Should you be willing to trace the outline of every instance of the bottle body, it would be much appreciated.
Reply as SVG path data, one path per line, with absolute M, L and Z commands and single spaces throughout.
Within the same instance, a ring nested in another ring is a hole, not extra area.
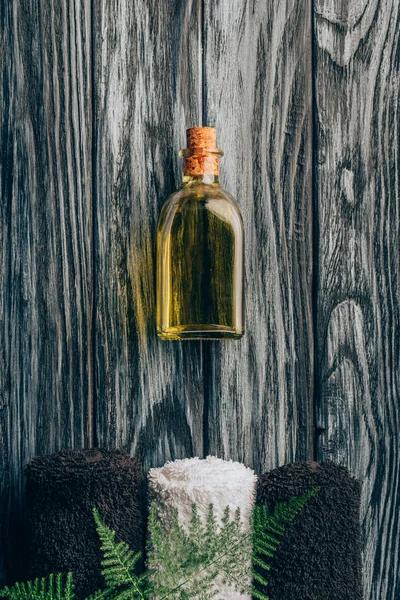
M 240 338 L 244 332 L 243 284 L 244 276 L 244 234 L 242 217 L 236 201 L 216 183 L 210 183 L 190 178 L 178 191 L 171 195 L 162 209 L 157 234 L 157 334 L 163 339 L 205 339 Z

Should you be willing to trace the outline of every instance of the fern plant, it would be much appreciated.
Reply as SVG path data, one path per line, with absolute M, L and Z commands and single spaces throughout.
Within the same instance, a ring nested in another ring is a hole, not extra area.
M 105 525 L 102 521 L 96 508 L 94 508 L 93 513 L 99 538 L 101 543 L 101 549 L 103 553 L 102 570 L 106 585 L 106 590 L 100 590 L 91 596 L 89 600 L 98 600 L 111 597 L 114 600 L 124 600 L 128 598 L 132 600 L 147 600 L 149 591 L 149 581 L 146 573 L 137 574 L 137 566 L 142 556 L 142 553 L 134 553 L 124 541 L 116 542 L 116 533 Z
M 231 520 L 229 507 L 226 508 L 220 527 L 217 524 L 211 504 L 204 524 L 199 516 L 196 506 L 192 505 L 192 514 L 187 534 L 179 522 L 177 510 L 163 518 L 170 525 L 165 527 L 158 515 L 156 506 L 153 504 L 150 511 L 149 524 L 148 564 L 155 599 L 169 598 L 175 600 L 210 600 L 217 596 L 216 578 L 220 576 L 224 583 L 243 593 L 250 593 L 251 565 L 243 560 L 243 555 L 251 556 L 251 536 L 242 530 L 239 510 Z
M 46 578 L 37 578 L 33 581 L 29 581 L 25 583 L 17 583 L 11 587 L 5 587 L 0 592 L 0 596 L 12 600 L 74 600 L 74 589 L 72 573 L 68 573 L 65 577 L 61 574 L 56 575 L 52 574 Z
M 264 591 L 268 583 L 267 574 L 270 569 L 270 561 L 274 556 L 287 527 L 318 490 L 314 489 L 302 496 L 290 498 L 287 502 L 278 503 L 271 513 L 266 506 L 254 507 L 251 533 L 243 532 L 239 510 L 232 519 L 227 506 L 222 521 L 218 526 L 211 504 L 204 524 L 198 514 L 196 506 L 192 506 L 192 516 L 187 534 L 180 523 L 177 510 L 171 516 L 170 526 L 166 528 L 159 517 L 155 504 L 151 507 L 149 522 L 150 542 L 149 540 L 147 571 L 141 574 L 137 572 L 142 553 L 134 553 L 124 541 L 117 542 L 115 533 L 103 523 L 97 510 L 92 510 L 103 553 L 102 570 L 106 586 L 85 600 L 148 600 L 152 598 L 159 600 L 214 600 L 219 593 L 216 584 L 217 576 L 242 593 L 251 593 L 256 600 L 270 600 Z M 0 590 L 0 597 L 9 600 L 75 600 L 72 573 L 66 575 L 58 574 L 25 583 L 18 583 Z M 243 558 L 252 552 L 252 567 L 253 583 L 250 590 L 251 568 Z
M 263 590 L 268 586 L 267 573 L 271 569 L 270 561 L 274 556 L 279 545 L 286 530 L 287 525 L 292 522 L 298 513 L 302 511 L 306 503 L 317 493 L 317 489 L 315 488 L 303 495 L 298 497 L 291 497 L 288 501 L 279 503 L 275 507 L 274 511 L 270 512 L 267 505 L 260 506 L 256 506 L 253 512 L 253 521 L 252 525 L 253 535 L 253 577 L 252 596 L 258 600 L 270 600 Z

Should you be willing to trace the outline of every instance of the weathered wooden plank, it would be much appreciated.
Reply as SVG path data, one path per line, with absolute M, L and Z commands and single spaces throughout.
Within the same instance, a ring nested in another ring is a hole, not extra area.
M 200 3 L 195 1 L 154 0 L 144 3 L 137 0 L 105 0 L 95 6 L 96 110 L 96 225 L 95 234 L 96 256 L 97 354 L 97 436 L 100 444 L 128 448 L 148 465 L 156 466 L 168 459 L 203 454 L 203 369 L 200 343 L 161 342 L 155 335 L 155 235 L 158 216 L 166 197 L 180 184 L 181 165 L 176 152 L 185 144 L 185 128 L 199 123 L 201 79 L 199 39 Z
M 40 3 L 29 0 L 13 0 L 0 3 L 0 17 L 2 73 L 0 90 L 1 142 L 0 182 L 1 188 L 0 289 L 0 571 L 3 580 L 6 568 L 10 579 L 17 575 L 24 543 L 19 534 L 23 496 L 23 473 L 26 462 L 35 454 L 48 453 L 61 448 L 88 445 L 91 438 L 91 218 L 91 93 L 90 0 L 62 0 Z
M 327 0 L 315 2 L 316 82 L 318 153 L 315 173 L 318 208 L 318 234 L 317 365 L 318 380 L 317 411 L 318 426 L 327 429 L 320 438 L 319 458 L 331 458 L 344 464 L 363 481 L 362 523 L 364 538 L 365 599 L 393 600 L 400 597 L 400 428 L 399 330 L 400 326 L 399 134 L 400 12 L 397 0 L 348 2 L 334 3 Z
M 287 461 L 309 457 L 312 450 L 313 349 L 312 326 L 312 210 L 311 175 L 311 9 L 310 2 L 243 0 L 232 3 L 205 0 L 205 118 L 208 125 L 217 125 L 218 145 L 227 153 L 221 163 L 222 185 L 237 198 L 242 209 L 245 225 L 246 265 L 246 335 L 239 343 L 212 343 L 209 360 L 209 442 L 211 452 L 243 461 L 260 472 Z

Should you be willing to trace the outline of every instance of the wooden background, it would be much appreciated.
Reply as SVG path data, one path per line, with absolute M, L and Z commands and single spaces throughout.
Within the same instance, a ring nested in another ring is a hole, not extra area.
M 50 0 L 4 0 L 0 4 L 1 231 L 0 262 L 0 584 L 17 576 L 22 543 L 23 473 L 27 461 L 35 455 L 63 449 L 103 445 L 127 449 L 150 467 L 174 458 L 212 453 L 246 462 L 259 473 L 288 461 L 313 458 L 337 460 L 363 481 L 362 525 L 364 537 L 365 599 L 397 600 L 400 596 L 400 220 L 400 44 L 399 0 Z M 154 243 L 156 223 L 163 201 L 179 182 L 181 167 L 176 152 L 184 146 L 185 128 L 203 123 L 217 126 L 219 145 L 224 151 L 222 183 L 241 203 L 246 229 L 246 335 L 240 342 L 161 342 L 154 334 Z

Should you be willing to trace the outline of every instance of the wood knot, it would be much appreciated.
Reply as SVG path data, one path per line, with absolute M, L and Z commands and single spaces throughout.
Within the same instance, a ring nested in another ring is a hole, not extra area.
M 344 197 L 350 205 L 354 205 L 355 201 L 354 192 L 354 171 L 344 168 L 341 174 L 341 189 Z

